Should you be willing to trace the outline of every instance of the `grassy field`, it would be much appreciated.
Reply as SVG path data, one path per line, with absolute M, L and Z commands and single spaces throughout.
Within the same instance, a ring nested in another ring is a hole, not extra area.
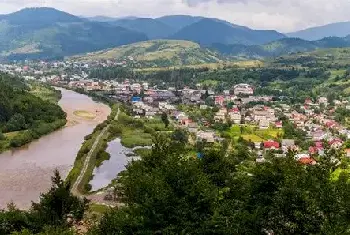
M 151 41 L 141 42 L 110 49 L 86 54 L 87 55 L 71 57 L 72 59 L 80 61 L 103 60 L 109 59 L 124 60 L 133 56 L 133 61 L 143 67 L 163 67 L 180 65 L 191 65 L 205 63 L 209 63 L 221 61 L 220 57 L 217 53 L 204 48 L 201 48 L 199 44 L 190 41 L 174 40 L 155 40 Z
M 204 63 L 193 65 L 172 66 L 164 67 L 147 67 L 143 68 L 135 69 L 135 71 L 142 72 L 151 72 L 162 71 L 171 69 L 171 70 L 175 69 L 188 68 L 208 68 L 211 70 L 219 69 L 223 69 L 225 67 L 231 67 L 246 68 L 250 68 L 263 67 L 264 65 L 265 64 L 261 61 L 257 60 L 245 60 L 241 61 L 221 61 L 213 63 Z
M 121 142 L 123 146 L 130 148 L 132 148 L 138 146 L 148 146 L 152 145 L 152 135 L 147 133 L 144 133 L 144 130 L 140 129 L 128 129 L 126 128 L 123 130 Z
M 242 127 L 238 125 L 233 125 L 227 134 L 231 136 L 232 139 L 236 140 L 240 137 L 247 141 L 258 142 L 260 142 L 265 141 L 271 139 L 278 139 L 282 136 L 283 132 L 281 129 L 270 128 L 265 130 L 260 130 L 257 126 L 251 125 L 243 125 Z

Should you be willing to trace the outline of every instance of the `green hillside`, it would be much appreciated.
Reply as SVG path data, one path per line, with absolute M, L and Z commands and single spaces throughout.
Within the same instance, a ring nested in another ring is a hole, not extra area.
M 218 62 L 222 59 L 220 55 L 209 50 L 201 47 L 196 43 L 188 41 L 172 40 L 154 40 L 152 41 L 142 42 L 123 46 L 115 48 L 87 54 L 85 55 L 72 57 L 72 59 L 81 61 L 102 60 L 110 59 L 121 60 L 127 59 L 128 57 L 132 57 L 137 64 L 142 67 L 160 67 L 184 65 L 191 65 L 203 63 L 209 63 Z
M 242 45 L 232 44 L 234 45 L 216 43 L 211 45 L 210 48 L 217 51 L 225 56 L 233 58 L 258 58 L 258 59 L 266 57 L 278 57 L 278 56 L 291 54 L 303 52 L 309 52 L 314 51 L 318 49 L 337 48 L 345 48 L 350 47 L 350 37 L 341 38 L 335 37 L 329 37 L 321 40 L 315 41 L 307 41 L 302 39 L 296 38 L 285 38 L 262 45 Z
M 58 58 L 67 55 L 88 52 L 135 42 L 139 41 L 148 40 L 144 34 L 126 29 L 121 27 L 113 26 L 107 23 L 91 22 L 69 14 L 50 8 L 28 8 L 17 12 L 0 16 L 0 56 L 10 59 L 15 59 Z

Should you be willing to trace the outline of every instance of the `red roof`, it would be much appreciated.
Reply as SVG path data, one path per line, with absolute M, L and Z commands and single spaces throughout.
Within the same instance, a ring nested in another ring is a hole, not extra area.
M 340 144 L 344 143 L 343 142 L 342 140 L 338 139 L 334 139 L 330 141 L 329 140 L 329 145 Z
M 305 104 L 309 104 L 313 102 L 312 101 L 310 98 L 308 98 L 305 100 Z
M 267 141 L 265 142 L 264 143 L 264 148 L 271 149 L 269 148 L 273 148 L 277 149 L 281 146 L 280 145 L 278 142 L 274 141 Z
M 282 127 L 282 121 L 278 121 L 275 123 L 276 127 Z
M 310 147 L 309 148 L 309 153 L 312 155 L 320 153 L 318 152 L 321 151 L 323 150 L 323 147 L 318 147 L 312 146 Z
M 299 159 L 299 162 L 305 165 L 313 165 L 317 162 L 312 158 L 310 157 L 303 157 Z
M 323 148 L 323 143 L 319 141 L 317 142 L 315 142 L 315 146 L 319 148 Z
M 239 113 L 239 109 L 237 108 L 233 108 L 228 111 L 230 112 Z

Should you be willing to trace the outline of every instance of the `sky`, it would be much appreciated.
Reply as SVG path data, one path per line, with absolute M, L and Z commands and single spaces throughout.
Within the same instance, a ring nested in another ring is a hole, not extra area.
M 256 29 L 275 29 L 281 32 L 290 32 L 311 27 L 335 22 L 346 21 L 350 21 L 350 0 L 0 0 L 0 14 L 4 14 L 16 11 L 26 7 L 53 7 L 80 16 L 92 16 L 101 15 L 113 17 L 135 16 L 144 17 L 156 17 L 165 15 L 182 14 L 203 16 L 223 19 L 236 24 L 250 27 Z

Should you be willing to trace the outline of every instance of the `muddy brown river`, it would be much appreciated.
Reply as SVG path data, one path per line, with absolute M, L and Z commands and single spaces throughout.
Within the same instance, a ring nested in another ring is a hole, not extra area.
M 69 90 L 61 89 L 62 93 L 62 98 L 59 103 L 62 108 L 67 114 L 67 125 L 63 128 L 39 139 L 20 149 L 10 151 L 0 154 L 0 208 L 4 208 L 10 202 L 14 202 L 20 209 L 26 209 L 31 206 L 31 201 L 38 201 L 41 193 L 45 192 L 50 188 L 53 171 L 57 169 L 61 172 L 62 177 L 66 177 L 74 163 L 76 155 L 80 148 L 85 136 L 91 133 L 96 125 L 104 121 L 111 112 L 110 108 L 106 105 L 94 101 L 89 97 Z M 74 115 L 74 111 L 85 111 L 97 116 L 92 120 Z

